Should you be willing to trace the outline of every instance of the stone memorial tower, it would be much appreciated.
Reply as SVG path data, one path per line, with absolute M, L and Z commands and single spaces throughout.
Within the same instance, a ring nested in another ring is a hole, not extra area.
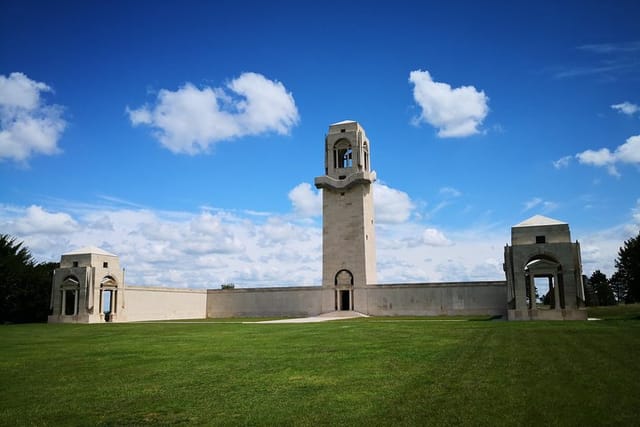
M 371 171 L 370 160 L 370 144 L 362 127 L 356 121 L 344 121 L 331 125 L 325 139 L 325 175 L 315 178 L 315 187 L 322 189 L 323 207 L 323 271 L 322 286 L 326 291 L 323 298 L 323 311 L 342 310 L 353 310 L 366 312 L 366 292 L 358 292 L 358 288 L 376 283 L 376 261 L 374 211 L 372 185 L 376 178 L 375 172 Z

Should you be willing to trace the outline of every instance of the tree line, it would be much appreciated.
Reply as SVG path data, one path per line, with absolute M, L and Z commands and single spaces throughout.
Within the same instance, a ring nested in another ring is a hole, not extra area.
M 15 238 L 5 234 L 0 234 L 0 324 L 13 323 L 46 322 L 49 313 L 51 290 L 53 272 L 60 264 L 52 262 L 36 263 L 29 250 L 22 242 L 17 242 Z
M 585 299 L 588 306 L 598 306 L 614 305 L 622 303 L 640 303 L 640 232 L 636 237 L 626 240 L 618 252 L 618 256 L 615 262 L 616 270 L 609 279 L 599 269 L 592 273 L 585 283 Z

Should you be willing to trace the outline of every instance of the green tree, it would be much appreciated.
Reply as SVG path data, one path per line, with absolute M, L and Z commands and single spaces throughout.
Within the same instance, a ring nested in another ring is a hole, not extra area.
M 23 246 L 22 242 L 18 243 L 10 236 L 3 234 L 0 237 L 0 322 L 5 322 L 10 321 L 15 318 L 18 309 L 20 298 L 18 290 L 21 289 L 28 274 L 28 270 L 33 266 L 33 261 L 27 248 Z
M 586 306 L 597 306 L 598 304 L 597 297 L 592 285 L 589 279 L 586 275 L 582 275 L 583 282 L 584 288 L 585 302 Z
M 16 239 L 3 233 L 0 237 L 0 323 L 13 322 L 21 323 L 30 322 L 42 322 L 47 320 L 49 309 L 52 274 L 58 263 L 35 263 L 28 249 L 20 242 L 16 242 Z
M 615 272 L 609 280 L 611 288 L 618 304 L 623 303 L 626 299 L 627 294 L 628 290 L 625 281 L 621 277 L 620 272 Z
M 592 275 L 589 280 L 592 286 L 597 298 L 598 305 L 603 306 L 612 305 L 616 305 L 614 294 L 610 286 L 609 281 L 605 275 L 600 270 L 596 270 Z
M 624 244 L 619 250 L 617 259 L 615 263 L 619 280 L 623 282 L 623 284 L 626 288 L 625 302 L 629 303 L 640 302 L 640 231 L 637 236 L 624 242 Z
M 552 296 L 552 289 L 549 289 L 549 290 L 541 299 L 542 304 L 548 306 L 552 305 L 551 304 Z

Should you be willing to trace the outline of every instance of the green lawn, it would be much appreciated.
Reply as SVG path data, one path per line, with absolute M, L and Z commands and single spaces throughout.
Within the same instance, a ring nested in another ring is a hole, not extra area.
M 588 307 L 588 313 L 589 317 L 599 318 L 606 320 L 640 320 L 640 304 L 621 304 L 621 305 L 598 307 Z
M 638 425 L 640 402 L 640 321 L 542 322 L 459 321 L 455 322 L 371 318 L 310 324 L 183 323 L 75 325 L 17 325 L 0 327 L 0 425 L 239 425 L 443 425 L 537 425 Z

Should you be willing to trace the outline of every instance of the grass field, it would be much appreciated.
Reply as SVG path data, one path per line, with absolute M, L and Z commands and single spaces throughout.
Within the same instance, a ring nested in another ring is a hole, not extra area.
M 370 318 L 309 324 L 184 323 L 75 325 L 17 325 L 0 327 L 0 425 L 281 425 L 487 425 L 610 425 L 627 426 L 640 424 L 640 320 L 619 320 L 584 322 L 542 322 L 442 321 Z
M 640 304 L 631 304 L 627 305 L 621 305 L 598 307 L 588 307 L 588 316 L 595 318 L 600 318 L 606 320 L 640 320 Z

